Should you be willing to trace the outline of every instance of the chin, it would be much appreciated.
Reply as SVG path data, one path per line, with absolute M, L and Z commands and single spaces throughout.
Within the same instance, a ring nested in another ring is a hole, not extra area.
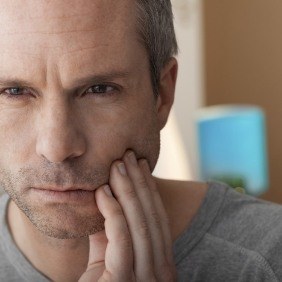
M 38 220 L 38 218 L 30 218 L 30 220 L 33 224 L 43 235 L 59 239 L 68 239 L 83 238 L 101 231 L 104 230 L 104 218 L 99 211 L 97 214 L 89 216 L 83 218 L 78 216 L 74 218 L 69 219 L 64 216 L 62 218 L 58 219 L 55 217 Z
M 27 205 L 23 206 L 23 203 L 16 203 L 23 213 L 36 229 L 40 231 L 43 235 L 59 239 L 69 239 L 82 238 L 101 231 L 104 230 L 104 218 L 96 206 L 87 206 L 83 207 L 79 206 L 73 206 L 69 204 L 38 205 L 34 206 Z
M 47 225 L 41 222 L 40 223 L 36 222 L 32 222 L 38 230 L 45 236 L 46 236 L 58 239 L 75 239 L 87 237 L 103 230 L 104 230 L 104 219 L 102 215 L 101 214 L 97 214 L 96 216 L 91 218 L 91 223 L 88 222 L 83 224 L 77 222 L 77 224 L 71 224 L 67 223 L 61 224 L 55 223 L 51 225 Z

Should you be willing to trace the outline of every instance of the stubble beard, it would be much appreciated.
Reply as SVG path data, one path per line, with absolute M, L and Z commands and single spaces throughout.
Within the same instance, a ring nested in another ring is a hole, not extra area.
M 94 187 L 98 187 L 107 181 L 108 177 L 107 173 L 104 173 L 104 177 L 100 172 L 95 173 L 95 170 L 91 170 L 91 176 L 85 175 L 85 170 L 81 170 L 74 172 L 70 170 L 61 174 L 56 173 L 56 177 L 46 169 L 44 170 L 44 175 L 37 173 L 36 177 L 33 169 L 22 169 L 18 172 L 16 177 L 10 172 L 0 168 L 0 185 L 10 197 L 25 217 L 42 233 L 47 236 L 59 239 L 70 239 L 86 237 L 92 234 L 94 234 L 104 229 L 104 218 L 98 209 L 91 208 L 83 209 L 80 205 L 75 206 L 68 203 L 57 203 L 46 205 L 38 201 L 32 202 L 29 196 L 33 186 L 26 183 L 36 183 L 30 179 L 40 179 L 42 183 L 54 183 L 54 178 L 59 184 L 66 183 L 65 179 L 74 179 L 74 175 L 80 175 L 78 184 L 90 184 Z M 95 200 L 93 196 L 93 206 L 95 207 Z M 18 187 L 28 187 L 23 189 Z
M 75 164 L 63 169 L 56 169 L 46 166 L 42 170 L 45 173 L 37 173 L 34 169 L 30 168 L 20 169 L 16 175 L 6 169 L 0 168 L 0 185 L 23 213 L 38 230 L 45 235 L 53 238 L 62 239 L 69 239 L 82 238 L 104 230 L 104 218 L 98 209 L 85 212 L 81 212 L 77 207 L 73 207 L 67 204 L 57 204 L 47 209 L 42 203 L 32 203 L 28 196 L 29 188 L 21 189 L 18 187 L 32 187 L 31 183 L 35 183 L 34 179 L 38 180 L 42 183 L 55 183 L 58 185 L 66 184 L 66 178 L 71 183 L 90 184 L 94 187 L 98 187 L 108 182 L 109 176 L 109 166 L 102 166 L 98 169 L 91 169 L 75 165 Z M 154 132 L 142 140 L 136 141 L 140 157 L 147 157 L 152 171 L 155 166 L 159 155 L 160 145 L 160 138 L 159 133 Z

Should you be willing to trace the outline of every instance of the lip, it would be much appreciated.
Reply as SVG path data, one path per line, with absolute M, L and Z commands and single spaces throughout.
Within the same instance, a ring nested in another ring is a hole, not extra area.
M 62 189 L 62 186 L 59 191 L 58 189 L 60 188 L 56 187 L 50 187 L 46 188 L 31 188 L 31 191 L 33 196 L 41 201 L 48 202 L 67 203 L 65 202 L 82 203 L 84 204 L 89 201 L 94 202 L 94 190 L 79 189 L 72 187 Z
M 53 191 L 58 192 L 76 191 L 78 190 L 85 191 L 94 191 L 93 187 L 74 186 L 64 187 L 66 186 L 64 186 L 48 186 L 44 187 L 32 187 L 30 188 L 41 190 Z

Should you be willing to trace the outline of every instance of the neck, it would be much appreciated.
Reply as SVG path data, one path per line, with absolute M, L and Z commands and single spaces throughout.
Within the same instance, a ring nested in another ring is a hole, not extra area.
M 49 237 L 41 233 L 30 221 L 25 215 L 16 205 L 13 201 L 10 201 L 8 209 L 8 221 L 11 233 L 15 242 L 18 247 L 33 266 L 53 281 L 77 281 L 86 268 L 88 259 L 89 245 L 88 238 L 70 239 L 58 239 Z

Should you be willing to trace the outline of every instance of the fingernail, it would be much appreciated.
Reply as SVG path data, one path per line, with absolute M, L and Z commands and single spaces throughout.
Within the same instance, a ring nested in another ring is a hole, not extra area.
M 110 197 L 113 197 L 113 195 L 109 186 L 110 185 L 106 185 L 105 187 L 104 185 L 104 190 L 106 194 Z
M 127 174 L 125 166 L 123 162 L 120 162 L 118 165 L 118 169 L 120 173 L 124 176 L 128 175 Z
M 134 152 L 131 152 L 127 155 L 130 161 L 133 165 L 137 165 L 137 162 Z

